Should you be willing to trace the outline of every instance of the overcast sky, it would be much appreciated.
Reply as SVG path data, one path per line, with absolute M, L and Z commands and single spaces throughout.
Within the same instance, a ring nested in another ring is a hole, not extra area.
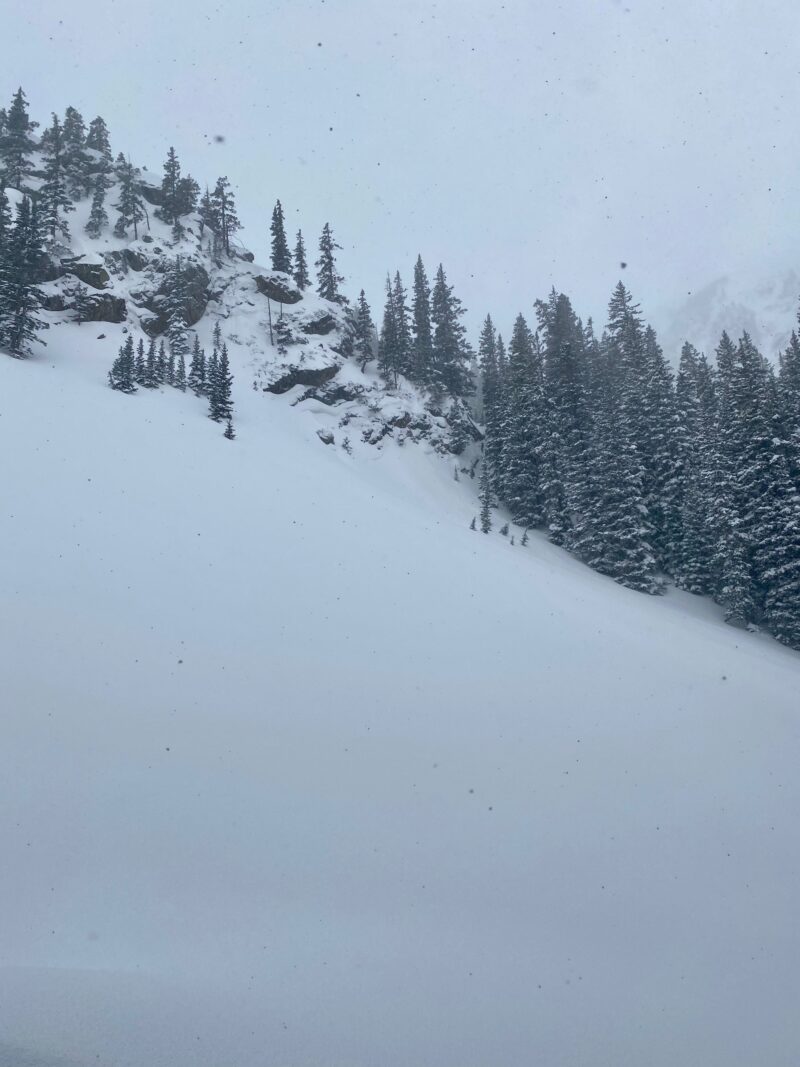
M 339 262 L 353 293 L 362 286 L 379 314 L 385 271 L 399 267 L 408 283 L 418 251 L 432 274 L 440 259 L 469 310 L 471 327 L 489 310 L 503 330 L 552 285 L 571 294 L 578 313 L 602 318 L 609 292 L 621 274 L 648 312 L 732 269 L 791 265 L 799 231 L 800 4 L 787 0 L 671 0 L 667 3 L 632 0 L 281 0 L 163 0 L 37 1 L 0 0 L 4 32 L 3 97 L 22 83 L 38 120 L 72 103 L 89 118 L 100 112 L 110 125 L 113 148 L 158 171 L 169 143 L 175 144 L 184 167 L 203 183 L 226 173 L 234 184 L 249 247 L 265 259 L 271 208 L 280 196 L 292 231 L 301 226 L 312 244 L 327 219 L 343 247 Z

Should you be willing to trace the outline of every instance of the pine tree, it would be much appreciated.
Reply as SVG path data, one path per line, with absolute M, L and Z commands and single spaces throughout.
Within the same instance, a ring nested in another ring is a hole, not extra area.
M 205 391 L 206 379 L 206 363 L 204 350 L 201 349 L 198 336 L 195 335 L 193 350 L 188 379 L 188 386 L 194 392 L 196 396 L 201 396 Z
M 229 415 L 226 422 L 226 428 L 223 435 L 226 439 L 230 440 L 234 440 L 236 436 L 233 425 L 232 419 Z
M 363 288 L 357 301 L 354 336 L 354 354 L 363 372 L 368 364 L 375 358 L 375 328 L 372 320 L 370 307 L 366 300 Z
M 515 322 L 509 347 L 507 404 L 502 428 L 503 447 L 499 490 L 516 523 L 533 527 L 542 525 L 545 518 L 545 506 L 542 488 L 542 450 L 545 433 L 542 361 L 539 346 L 523 316 L 519 315 Z
M 481 468 L 480 485 L 480 501 L 481 505 L 480 514 L 480 519 L 481 529 L 484 534 L 490 533 L 492 526 L 491 514 L 492 506 L 492 496 L 491 475 L 487 464 L 485 458 Z
M 181 257 L 176 257 L 169 269 L 168 276 L 169 280 L 168 291 L 165 307 L 167 318 L 167 335 L 172 356 L 176 359 L 182 355 L 185 357 L 189 351 L 189 346 L 186 334 L 185 310 L 187 302 L 187 297 L 184 272 Z
M 140 338 L 136 347 L 133 378 L 136 385 L 146 387 L 148 384 L 148 377 L 147 364 L 145 354 L 144 340 Z
M 230 255 L 231 242 L 235 234 L 240 228 L 240 223 L 236 213 L 234 196 L 227 177 L 223 176 L 218 179 L 213 193 L 210 198 L 210 218 L 206 219 L 218 235 L 226 255 Z
M 24 358 L 32 354 L 34 343 L 44 344 L 38 334 L 50 326 L 36 315 L 45 298 L 36 284 L 42 240 L 36 205 L 26 195 L 17 206 L 14 226 L 7 235 L 0 259 L 0 346 L 17 358 Z
M 181 176 L 181 167 L 174 147 L 170 146 L 167 157 L 163 167 L 163 175 L 161 189 L 163 201 L 161 209 L 161 217 L 169 224 L 177 224 L 179 216 L 178 193 Z
M 38 124 L 29 119 L 27 101 L 23 91 L 20 87 L 14 96 L 10 107 L 7 112 L 0 139 L 0 184 L 20 190 L 31 174 L 33 165 L 30 157 L 35 148 L 32 134 Z
M 587 392 L 588 388 L 583 328 L 574 313 L 569 299 L 553 289 L 547 302 L 538 301 L 536 306 L 543 346 L 545 423 L 547 431 L 542 442 L 542 490 L 545 503 L 546 522 L 552 542 L 569 548 L 573 542 L 575 521 L 588 509 L 590 488 L 588 482 L 590 422 Z
M 167 368 L 168 364 L 166 348 L 163 338 L 159 343 L 156 361 L 156 384 L 160 386 L 166 383 L 167 377 Z
M 293 276 L 296 284 L 301 291 L 305 291 L 310 286 L 310 279 L 308 271 L 305 247 L 302 232 L 298 230 L 296 238 L 296 242 L 294 254 L 294 272 Z
M 215 421 L 225 421 L 232 416 L 232 405 L 231 392 L 233 379 L 230 370 L 227 346 L 224 342 L 219 348 L 220 336 L 216 333 L 214 347 L 211 360 L 209 379 L 209 417 Z
M 339 292 L 339 286 L 345 279 L 337 273 L 337 267 L 335 259 L 335 251 L 341 248 L 334 240 L 329 224 L 326 222 L 323 229 L 319 244 L 320 256 L 316 262 L 318 282 L 317 291 L 321 298 L 338 303 L 343 303 L 344 299 Z
M 77 279 L 68 287 L 65 292 L 70 301 L 70 305 L 74 315 L 74 321 L 79 325 L 89 320 L 93 307 L 93 302 L 85 284 Z
M 418 256 L 414 270 L 413 296 L 412 302 L 413 340 L 410 375 L 413 381 L 420 385 L 429 385 L 433 378 L 433 367 L 434 361 L 431 316 L 431 294 L 430 287 L 421 256 Z
M 93 162 L 90 154 L 87 150 L 87 136 L 85 124 L 82 115 L 74 107 L 67 107 L 63 124 L 64 164 L 69 191 L 75 197 L 82 198 L 88 195 L 92 187 L 91 173 Z
M 399 364 L 397 336 L 397 327 L 394 303 L 394 292 L 390 278 L 387 273 L 386 284 L 386 299 L 378 350 L 378 369 L 386 382 L 396 389 L 398 384 Z
M 65 215 L 75 209 L 67 188 L 67 179 L 65 165 L 65 153 L 64 132 L 57 116 L 54 112 L 51 125 L 45 132 L 42 138 L 42 152 L 45 160 L 44 179 L 41 189 L 41 201 L 43 209 L 42 223 L 49 236 L 51 242 L 55 242 L 57 231 L 65 239 L 69 240 L 69 228 L 66 221 Z
M 503 411 L 497 363 L 497 341 L 495 329 L 491 317 L 487 315 L 479 339 L 479 359 L 484 426 L 485 430 L 484 449 L 484 464 L 492 491 L 498 494 L 502 475 L 502 456 L 503 448 L 502 427 Z
M 120 198 L 115 206 L 120 213 L 114 231 L 115 235 L 119 237 L 126 237 L 129 228 L 133 225 L 134 239 L 138 239 L 138 225 L 146 219 L 146 215 L 143 202 L 137 186 L 136 172 L 130 161 L 120 156 L 118 160 L 118 170 L 120 186 Z
M 182 351 L 179 355 L 173 383 L 179 391 L 185 391 L 187 382 L 186 373 L 186 365 L 185 356 Z
M 393 299 L 395 354 L 395 364 L 398 372 L 408 377 L 412 367 L 412 342 L 406 291 L 403 285 L 399 271 L 397 271 L 393 283 Z
M 110 184 L 107 175 L 103 172 L 98 172 L 94 178 L 92 201 L 89 218 L 85 227 L 85 233 L 96 240 L 108 224 L 108 216 L 104 206 L 106 194 Z
M 431 317 L 434 330 L 433 339 L 433 372 L 431 376 L 431 384 L 436 394 L 442 393 L 455 397 L 466 397 L 474 391 L 474 383 L 469 367 L 472 354 L 466 339 L 466 331 L 460 320 L 465 312 L 459 299 L 454 295 L 452 287 L 447 284 L 444 269 L 440 263 L 431 297 Z
M 151 338 L 148 347 L 146 361 L 146 371 L 143 384 L 150 389 L 157 388 L 159 383 L 158 372 L 158 362 L 155 338 Z
M 273 270 L 288 274 L 292 274 L 292 260 L 286 237 L 283 210 L 279 199 L 273 210 L 270 230 L 271 234 L 271 258 Z
M 108 380 L 111 388 L 125 393 L 131 394 L 136 391 L 135 376 L 135 361 L 133 336 L 129 334 L 119 352 L 108 375 Z
M 99 156 L 110 164 L 112 159 L 112 155 L 109 132 L 106 124 L 103 118 L 98 116 L 90 122 L 86 139 L 86 147 L 91 150 L 99 154 Z

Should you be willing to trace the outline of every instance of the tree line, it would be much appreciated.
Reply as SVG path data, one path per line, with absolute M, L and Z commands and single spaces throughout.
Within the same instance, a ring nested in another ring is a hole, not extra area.
M 800 648 L 800 342 L 795 332 L 776 372 L 746 334 L 736 343 L 723 333 L 713 363 L 687 342 L 675 377 L 653 332 L 622 282 L 610 299 L 607 326 L 600 338 L 577 318 L 567 296 L 554 292 L 536 304 L 537 326 L 533 331 L 521 314 L 515 321 L 507 348 L 488 316 L 481 332 L 479 351 L 485 431 L 480 489 L 482 530 L 490 531 L 494 506 L 500 504 L 522 527 L 546 529 L 549 538 L 598 571 L 631 588 L 653 595 L 663 591 L 666 578 L 692 593 L 710 595 L 724 606 L 726 620 L 733 624 L 762 626 L 791 647 Z

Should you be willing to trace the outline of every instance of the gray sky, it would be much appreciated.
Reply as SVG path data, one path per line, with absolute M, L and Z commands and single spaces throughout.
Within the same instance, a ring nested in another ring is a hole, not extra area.
M 158 171 L 169 143 L 175 144 L 184 167 L 203 183 L 225 172 L 235 185 L 247 242 L 261 259 L 267 255 L 270 209 L 280 196 L 292 231 L 300 224 L 312 245 L 327 219 L 343 247 L 339 262 L 353 292 L 363 285 L 378 317 L 386 268 L 400 267 L 407 284 L 418 251 L 432 274 L 440 259 L 469 310 L 472 328 L 488 309 L 506 333 L 517 310 L 532 314 L 532 301 L 554 285 L 572 295 L 578 313 L 603 317 L 608 294 L 621 274 L 649 312 L 728 271 L 752 265 L 766 270 L 791 264 L 799 228 L 797 117 L 800 113 L 800 5 L 786 0 L 671 0 L 667 3 L 632 0 L 396 0 L 232 0 L 102 1 L 95 4 L 39 0 L 23 15 L 18 0 L 0 0 L 0 13 L 12 47 L 4 48 L 3 97 L 22 84 L 40 121 L 71 103 L 89 118 L 100 112 L 111 127 L 113 148 Z

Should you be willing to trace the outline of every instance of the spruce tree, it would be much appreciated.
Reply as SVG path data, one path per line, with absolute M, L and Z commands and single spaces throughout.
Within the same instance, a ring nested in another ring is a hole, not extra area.
M 103 118 L 98 116 L 90 122 L 86 139 L 86 147 L 94 152 L 98 153 L 101 158 L 110 164 L 112 159 L 112 155 L 109 132 L 106 124 Z
M 271 234 L 271 255 L 272 269 L 288 274 L 292 274 L 292 259 L 286 236 L 283 211 L 280 200 L 278 200 L 273 210 L 270 230 Z
M 491 514 L 492 506 L 492 496 L 491 475 L 487 464 L 485 458 L 481 468 L 480 483 L 480 521 L 481 529 L 484 534 L 488 534 L 491 530 L 492 526 Z
M 57 232 L 68 241 L 69 229 L 65 216 L 75 209 L 67 188 L 67 178 L 65 166 L 65 153 L 64 132 L 57 116 L 54 112 L 51 125 L 44 133 L 41 145 L 45 163 L 44 170 L 44 178 L 41 189 L 42 217 L 42 225 L 48 234 L 51 243 L 55 242 Z
M 448 285 L 444 270 L 440 263 L 431 297 L 431 316 L 433 327 L 433 369 L 431 377 L 431 385 L 436 394 L 444 394 L 454 397 L 466 397 L 474 391 L 474 382 L 469 368 L 472 356 L 466 337 L 466 331 L 460 319 L 465 313 L 459 299 L 454 295 L 452 286 Z
M 92 186 L 91 173 L 94 161 L 87 149 L 87 136 L 85 124 L 82 115 L 74 107 L 67 107 L 63 124 L 64 166 L 70 193 L 79 199 L 88 195 Z
M 334 240 L 329 224 L 326 222 L 323 229 L 319 244 L 319 257 L 316 262 L 318 282 L 317 291 L 321 298 L 338 303 L 343 303 L 344 299 L 339 292 L 339 286 L 345 279 L 338 274 L 335 258 L 335 251 L 341 248 Z
M 178 190 L 181 173 L 180 164 L 174 147 L 170 146 L 163 168 L 163 175 L 161 189 L 163 201 L 160 214 L 166 223 L 175 224 L 178 219 Z
M 502 456 L 503 446 L 502 429 L 503 411 L 497 363 L 497 341 L 495 329 L 491 317 L 487 314 L 480 336 L 478 349 L 485 434 L 484 447 L 484 464 L 492 491 L 499 494 L 502 474 Z
M 145 354 L 144 339 L 140 338 L 136 347 L 136 353 L 134 363 L 134 381 L 136 385 L 146 387 L 148 384 L 148 377 L 147 364 Z
M 163 338 L 159 343 L 158 348 L 158 352 L 156 360 L 156 384 L 160 386 L 166 383 L 167 379 L 167 372 L 168 362 L 166 348 Z
M 310 279 L 308 271 L 305 247 L 302 232 L 298 230 L 296 240 L 294 255 L 294 272 L 293 276 L 296 284 L 301 291 L 305 291 L 310 286 Z
M 193 350 L 188 379 L 188 387 L 198 396 L 202 395 L 205 391 L 206 367 L 205 362 L 205 354 L 200 345 L 198 336 L 195 334 Z
M 229 415 L 226 421 L 226 428 L 223 435 L 226 439 L 230 440 L 234 440 L 236 436 L 233 425 L 232 419 Z
M 29 119 L 27 100 L 21 87 L 13 97 L 5 119 L 0 137 L 0 184 L 20 190 L 31 175 L 33 165 L 30 157 L 34 150 L 33 131 L 38 124 Z
M 134 229 L 134 239 L 138 239 L 138 228 L 140 223 L 146 219 L 144 204 L 138 189 L 135 167 L 123 157 L 119 157 L 117 167 L 120 186 L 120 198 L 115 206 L 120 213 L 114 231 L 116 237 L 125 237 L 130 227 Z
M 378 369 L 385 381 L 396 390 L 398 383 L 399 366 L 396 318 L 394 304 L 394 292 L 390 278 L 387 273 L 385 289 L 386 297 L 382 326 L 380 334 L 378 352 Z
M 36 315 L 45 298 L 36 283 L 41 252 L 42 238 L 36 206 L 26 195 L 17 206 L 14 226 L 7 235 L 0 259 L 0 347 L 19 359 L 32 355 L 34 343 L 45 344 L 38 335 L 43 330 L 49 328 L 48 324 Z
M 363 288 L 357 301 L 354 334 L 354 355 L 363 373 L 369 363 L 374 359 L 375 328 L 372 320 L 370 307 L 366 300 Z
M 115 390 L 130 394 L 136 392 L 135 373 L 135 361 L 133 335 L 129 334 L 121 348 L 108 375 L 109 386 Z
M 500 484 L 501 497 L 511 511 L 513 520 L 521 525 L 535 527 L 543 524 L 545 517 L 545 505 L 542 487 L 542 451 L 545 434 L 542 361 L 540 348 L 521 313 L 516 319 L 509 347 L 507 401 L 502 429 L 503 445 Z
M 240 228 L 240 223 L 236 212 L 234 196 L 227 177 L 223 176 L 218 179 L 209 203 L 211 217 L 206 219 L 217 233 L 226 254 L 230 256 L 231 242 L 235 234 Z
M 158 362 L 155 338 L 151 338 L 148 347 L 146 361 L 146 370 L 144 384 L 149 389 L 157 388 L 159 383 L 158 372 Z
M 430 287 L 421 256 L 418 256 L 414 270 L 412 306 L 413 341 L 409 374 L 413 381 L 422 386 L 430 385 L 433 377 L 433 340 L 431 320 L 431 296 Z
M 187 382 L 185 354 L 181 352 L 178 357 L 177 367 L 175 372 L 173 385 L 180 391 L 185 391 Z
M 403 285 L 399 271 L 397 271 L 393 283 L 393 304 L 395 339 L 395 362 L 397 371 L 405 376 L 409 377 L 412 367 L 412 342 L 406 291 Z
M 108 224 L 108 216 L 104 206 L 106 194 L 110 184 L 107 175 L 103 172 L 98 172 L 94 177 L 91 209 L 89 217 L 84 230 L 92 239 L 97 239 Z

